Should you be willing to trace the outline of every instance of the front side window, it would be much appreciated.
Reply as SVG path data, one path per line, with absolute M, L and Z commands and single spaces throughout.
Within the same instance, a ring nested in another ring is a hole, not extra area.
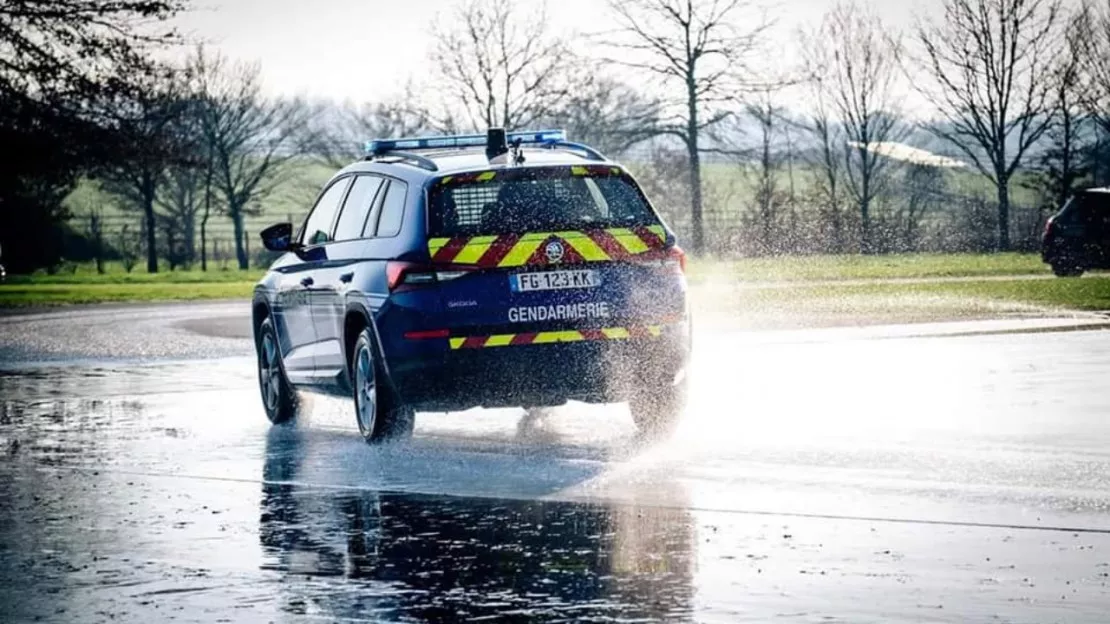
M 322 194 L 309 216 L 302 231 L 301 242 L 306 246 L 322 244 L 332 240 L 331 233 L 334 220 L 351 179 L 345 178 L 334 183 Z
M 376 176 L 360 175 L 353 182 L 342 209 L 336 226 L 335 240 L 340 241 L 357 239 L 363 236 L 364 228 L 379 189 L 382 185 L 382 179 Z

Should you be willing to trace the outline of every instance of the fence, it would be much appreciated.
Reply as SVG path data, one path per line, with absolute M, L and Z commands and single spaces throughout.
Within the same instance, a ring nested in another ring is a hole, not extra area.
M 946 172 L 935 167 L 901 166 L 887 180 L 887 186 L 870 202 L 869 237 L 865 244 L 859 205 L 842 185 L 833 195 L 812 170 L 788 173 L 780 170 L 769 176 L 736 165 L 724 169 L 707 166 L 703 174 L 703 228 L 706 250 L 716 255 L 749 256 L 789 254 L 856 253 L 864 249 L 873 253 L 933 252 L 986 252 L 998 249 L 998 205 L 993 188 L 978 176 L 967 172 Z M 693 227 L 689 206 L 689 183 L 683 159 L 658 160 L 640 168 L 636 175 L 659 211 L 682 240 L 691 240 Z M 1010 232 L 1011 248 L 1024 252 L 1039 249 L 1039 235 L 1051 208 L 1040 201 L 1036 192 L 1015 183 L 1011 189 Z
M 164 215 L 156 215 L 155 238 L 160 265 L 167 269 L 198 269 L 205 265 L 208 270 L 238 269 L 238 263 L 233 224 L 226 216 L 212 218 L 204 228 L 204 235 L 202 240 L 200 223 L 169 219 Z M 120 261 L 126 270 L 144 266 L 147 255 L 146 221 L 137 213 L 102 213 L 98 211 L 74 216 L 70 221 L 70 227 L 75 235 L 67 242 L 65 260 L 78 262 L 93 261 L 99 256 L 101 260 Z M 250 268 L 264 268 L 273 261 L 275 254 L 264 249 L 257 234 L 263 229 L 284 218 L 262 215 L 245 218 L 242 242 Z M 303 219 L 303 215 L 285 215 L 284 219 L 296 223 Z

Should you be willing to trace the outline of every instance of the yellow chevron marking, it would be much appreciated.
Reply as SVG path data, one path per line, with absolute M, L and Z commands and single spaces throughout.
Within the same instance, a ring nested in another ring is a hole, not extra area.
M 595 242 L 582 232 L 572 231 L 567 232 L 558 232 L 555 235 L 563 239 L 579 254 L 588 262 L 601 261 L 609 260 L 611 258 Z
M 662 240 L 666 240 L 666 234 L 665 230 L 663 226 L 657 226 L 649 226 L 648 230 L 655 234 Z
M 506 335 L 496 335 L 488 338 L 484 346 L 487 347 L 496 347 L 509 346 L 515 335 L 513 334 L 508 334 Z
M 535 338 L 532 342 L 532 344 L 549 344 L 558 342 L 557 337 L 557 332 L 542 332 L 537 334 Z
M 522 241 L 534 241 L 532 240 L 542 241 L 547 239 L 554 235 L 550 232 L 530 232 L 522 235 L 519 240 Z
M 450 240 L 450 238 L 433 238 L 428 240 L 429 250 L 430 254 L 434 256 L 437 252 L 445 246 Z
M 572 166 L 571 171 L 572 175 L 579 176 L 584 176 L 588 175 L 589 171 L 586 167 L 578 166 Z
M 569 331 L 542 332 L 538 334 L 532 344 L 548 344 L 564 342 L 574 342 L 583 340 L 585 338 L 577 331 Z
M 525 235 L 516 243 L 512 249 L 502 260 L 499 264 L 500 267 L 511 267 L 524 265 L 527 261 L 535 252 L 548 235 L 537 236 Z
M 530 344 L 552 344 L 585 341 L 586 337 L 579 331 L 575 330 L 540 332 Z M 516 335 L 512 333 L 483 337 L 484 342 L 482 348 L 514 346 L 512 342 Z M 618 327 L 600 329 L 605 340 L 620 340 L 632 338 L 629 328 Z M 467 337 L 453 337 L 449 339 L 450 348 L 454 350 L 461 349 L 466 341 Z M 664 327 L 657 325 L 644 328 L 651 336 L 658 337 L 662 335 Z
M 459 253 L 452 262 L 460 264 L 471 264 L 476 263 L 498 238 L 498 236 L 477 236 L 471 238 L 463 249 Z
M 453 178 L 453 176 L 447 176 L 443 178 L 442 178 L 440 183 L 441 185 L 445 185 L 449 183 Z
M 630 230 L 625 228 L 613 228 L 605 230 L 611 235 L 631 254 L 638 254 L 648 251 L 646 244 L 634 233 Z
M 487 182 L 491 180 L 496 176 L 496 172 L 490 171 L 489 172 L 485 172 L 477 176 L 477 182 Z

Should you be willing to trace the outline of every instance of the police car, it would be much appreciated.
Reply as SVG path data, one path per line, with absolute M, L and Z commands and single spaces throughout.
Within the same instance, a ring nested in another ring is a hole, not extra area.
M 337 172 L 325 186 L 303 224 L 279 223 L 261 232 L 265 248 L 282 253 L 254 290 L 253 323 L 262 400 L 268 418 L 276 424 L 294 419 L 301 407 L 299 389 L 353 397 L 359 430 L 368 442 L 411 434 L 415 411 L 455 411 L 478 407 L 548 407 L 568 402 L 629 402 L 636 424 L 647 430 L 672 424 L 684 405 L 691 330 L 687 305 L 684 253 L 628 171 L 590 147 L 568 141 L 562 131 L 511 133 L 492 128 L 486 135 L 444 136 L 370 141 L 366 158 Z

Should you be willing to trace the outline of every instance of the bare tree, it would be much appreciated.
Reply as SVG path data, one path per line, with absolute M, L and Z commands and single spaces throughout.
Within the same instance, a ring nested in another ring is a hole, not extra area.
M 0 143 L 5 159 L 0 171 L 0 240 L 7 252 L 5 262 L 9 271 L 22 272 L 56 264 L 64 254 L 67 212 L 63 203 L 80 178 L 114 159 L 122 148 L 110 118 L 115 111 L 114 102 L 132 97 L 156 67 L 150 52 L 180 40 L 172 31 L 171 17 L 188 6 L 187 0 L 3 0 L 0 4 Z
M 604 75 L 601 68 L 593 67 L 587 76 L 582 76 L 573 93 L 547 119 L 543 120 L 543 124 L 566 129 L 572 140 L 589 144 L 607 154 L 622 155 L 633 147 L 657 135 L 659 122 L 659 103 L 648 95 L 614 78 Z
M 186 264 L 191 264 L 197 258 L 196 245 L 197 221 L 203 207 L 204 183 L 205 170 L 203 165 L 183 166 L 171 168 L 167 174 L 166 182 L 159 196 L 158 203 L 160 210 L 159 216 L 168 239 L 180 241 L 183 247 L 182 252 L 183 259 Z
M 90 207 L 87 215 L 88 221 L 85 232 L 88 237 L 97 273 L 100 274 L 105 274 L 104 259 L 106 248 L 104 229 L 103 210 L 98 206 Z
M 198 82 L 198 89 L 204 102 L 201 125 L 204 138 L 211 152 L 212 169 L 211 188 L 221 196 L 223 207 L 233 224 L 237 260 L 240 269 L 249 269 L 249 259 L 244 244 L 244 216 L 258 213 L 257 203 L 267 197 L 279 182 L 280 174 L 290 162 L 302 154 L 302 136 L 298 131 L 307 120 L 308 107 L 300 100 L 269 99 L 262 94 L 259 65 L 230 64 L 223 57 L 210 55 L 199 49 L 191 62 L 191 69 Z
M 944 0 L 944 18 L 939 21 L 922 21 L 917 27 L 917 36 L 923 49 L 922 67 L 936 86 L 921 89 L 941 113 L 943 121 L 932 126 L 931 131 L 965 154 L 997 189 L 998 229 L 998 249 L 1010 249 L 1010 183 L 1030 148 L 1038 141 L 1051 124 L 1052 81 L 1049 77 L 1054 59 L 1058 51 L 1058 33 L 1062 12 L 1060 0 Z
M 397 138 L 416 135 L 426 131 L 440 130 L 431 122 L 431 113 L 414 103 L 418 99 L 409 87 L 401 96 L 376 103 L 368 103 L 358 106 L 347 104 L 338 105 L 332 102 L 322 102 L 315 105 L 304 130 L 304 142 L 309 154 L 330 168 L 339 169 L 364 156 L 364 142 L 376 138 Z
M 928 164 L 911 162 L 901 167 L 904 171 L 900 184 L 902 188 L 899 193 L 902 197 L 888 227 L 890 240 L 882 241 L 891 250 L 902 253 L 918 251 L 924 232 L 924 222 L 927 214 L 938 209 L 945 202 L 946 174 L 943 168 Z
M 902 54 L 901 44 L 875 13 L 852 0 L 845 0 L 834 7 L 825 17 L 820 29 L 806 37 L 805 55 L 807 70 L 817 92 L 819 105 L 827 102 L 844 141 L 842 158 L 846 189 L 856 205 L 860 219 L 860 253 L 874 252 L 871 228 L 873 205 L 890 181 L 890 159 L 881 155 L 881 143 L 902 141 L 911 129 L 902 116 L 901 103 L 904 98 L 900 61 Z M 823 126 L 821 132 L 826 133 L 830 130 Z
M 844 205 L 845 201 L 843 162 L 844 146 L 847 142 L 841 125 L 834 120 L 826 96 L 821 88 L 816 88 L 813 95 L 813 106 L 803 127 L 812 135 L 815 145 L 808 158 L 813 182 L 811 189 L 817 201 L 825 236 L 825 245 L 835 253 L 843 252 L 846 246 L 845 241 Z
M 610 0 L 609 5 L 621 24 L 622 40 L 614 41 L 614 61 L 639 71 L 659 82 L 664 92 L 664 117 L 659 131 L 680 139 L 688 155 L 691 196 L 692 250 L 697 253 L 704 251 L 703 199 L 700 138 L 703 132 L 719 123 L 732 114 L 725 104 L 752 82 L 749 61 L 768 25 L 764 20 L 752 21 L 753 9 L 745 0 Z
M 1087 114 L 1105 131 L 1110 131 L 1110 0 L 1082 0 L 1069 23 L 1068 46 L 1076 46 L 1080 62 L 1080 71 L 1083 87 L 1079 94 Z
M 445 94 L 461 106 L 461 112 L 448 105 L 442 125 L 455 125 L 454 116 L 464 116 L 472 130 L 501 127 L 511 130 L 524 128 L 549 115 L 570 93 L 569 74 L 575 63 L 566 43 L 548 30 L 545 4 L 533 2 L 525 4 L 508 0 L 468 0 L 452 14 L 451 19 L 434 25 L 436 43 L 431 58 Z
M 780 188 L 780 175 L 785 159 L 778 146 L 782 143 L 786 123 L 781 108 L 775 104 L 774 92 L 767 90 L 748 101 L 744 106 L 746 115 L 755 122 L 758 129 L 757 144 L 746 159 L 751 165 L 742 165 L 751 180 L 754 202 L 748 212 L 750 221 L 754 222 L 757 232 L 755 240 L 756 250 L 759 255 L 772 255 L 780 251 L 789 242 L 781 240 L 780 230 L 783 218 L 782 209 L 787 202 L 785 194 Z
M 1095 15 L 1091 6 L 1082 6 L 1069 21 L 1065 47 L 1054 64 L 1048 77 L 1051 81 L 1051 109 L 1056 121 L 1045 134 L 1047 144 L 1035 162 L 1040 174 L 1032 186 L 1041 193 L 1043 200 L 1041 208 L 1054 211 L 1065 203 L 1078 183 L 1090 173 L 1090 163 L 1086 154 L 1091 151 L 1094 137 L 1088 126 L 1090 118 L 1084 72 L 1084 65 L 1087 60 Z
M 158 272 L 158 250 L 156 242 L 156 200 L 168 167 L 173 163 L 181 159 L 179 135 L 172 130 L 173 122 L 183 113 L 184 105 L 180 82 L 169 68 L 165 72 L 148 80 L 144 88 L 117 99 L 113 124 L 117 139 L 124 147 L 119 158 L 100 172 L 103 187 L 109 192 L 123 198 L 126 204 L 139 210 L 142 215 L 148 273 Z

